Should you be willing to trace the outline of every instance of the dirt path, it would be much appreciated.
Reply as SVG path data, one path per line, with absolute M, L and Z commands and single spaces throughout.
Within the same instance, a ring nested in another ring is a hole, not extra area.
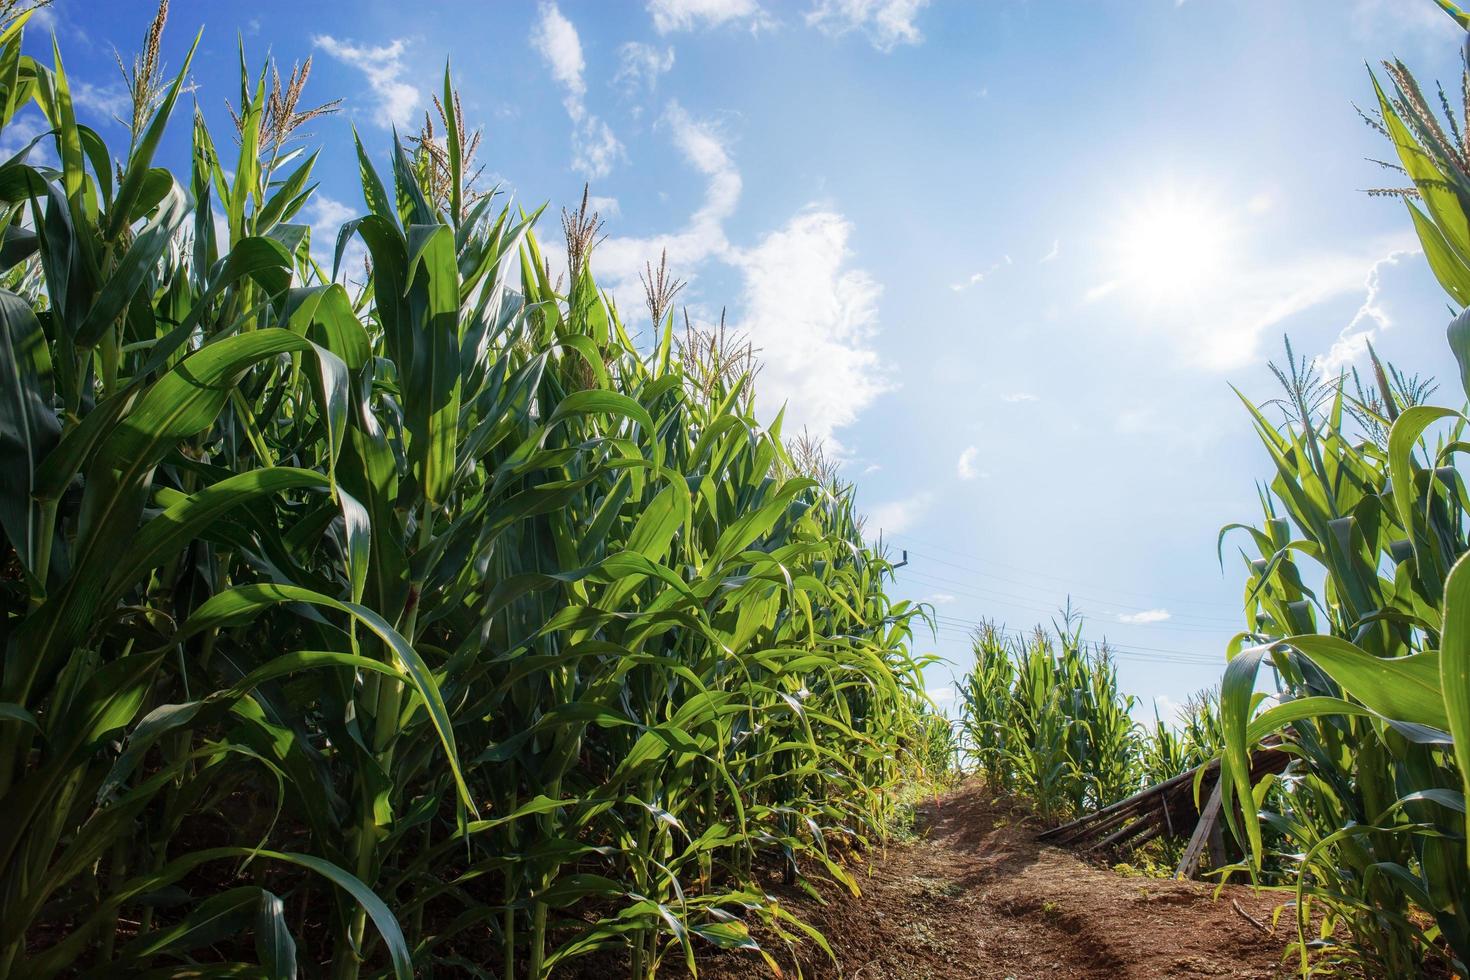
M 978 786 L 968 784 L 921 808 L 919 841 L 889 848 L 861 881 L 863 897 L 855 901 L 824 890 L 834 899 L 824 907 L 806 898 L 791 900 L 790 908 L 825 933 L 839 958 L 838 968 L 808 943 L 800 956 L 805 977 L 844 977 L 853 980 L 921 980 L 925 978 L 1123 978 L 1208 977 L 1262 978 L 1292 975 L 1293 962 L 1281 958 L 1291 934 L 1291 919 L 1284 916 L 1274 936 L 1266 935 L 1244 918 L 1243 911 L 1268 926 L 1277 899 L 1232 886 L 1212 901 L 1210 885 L 1122 876 L 1033 841 L 1036 829 L 1016 808 L 991 800 Z M 751 980 L 767 972 L 755 962 L 718 956 L 700 967 L 700 977 Z

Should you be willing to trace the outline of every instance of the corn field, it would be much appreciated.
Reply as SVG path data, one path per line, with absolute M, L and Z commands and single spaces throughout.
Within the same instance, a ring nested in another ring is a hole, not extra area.
M 77 119 L 60 50 L 47 65 L 20 53 L 27 16 L 11 6 L 0 42 L 0 128 L 29 106 L 45 114 L 54 168 L 23 152 L 0 165 L 0 267 L 0 506 L 4 659 L 0 705 L 0 977 L 124 974 L 543 977 L 599 952 L 637 978 L 710 947 L 757 949 L 757 938 L 827 943 L 766 893 L 771 876 L 825 876 L 858 890 L 855 854 L 884 838 L 899 784 L 918 769 L 932 732 L 909 639 L 917 609 L 886 597 L 891 565 L 865 541 L 851 492 L 809 448 L 795 452 L 753 413 L 751 353 L 721 335 L 675 333 L 674 281 L 650 270 L 650 320 L 630 326 L 594 280 L 597 217 L 568 213 L 566 278 L 553 280 L 528 213 L 475 182 L 478 134 L 467 129 L 446 71 L 438 122 L 379 162 L 358 142 L 363 213 L 342 226 L 328 270 L 299 217 L 316 187 L 299 123 L 333 107 L 300 104 L 308 67 L 287 77 L 242 59 L 232 132 L 222 139 L 180 105 L 190 63 L 165 78 L 155 59 L 162 11 L 129 84 L 135 108 L 128 147 L 110 146 Z M 192 155 L 178 170 L 155 158 L 166 127 L 192 126 Z M 339 268 L 352 240 L 367 247 L 366 269 Z
M 1206 691 L 1186 702 L 1182 726 L 1156 717 L 1152 727 L 1133 721 L 1137 698 L 1122 692 L 1107 643 L 1091 645 L 1084 640 L 1082 620 L 1068 612 L 1062 623 L 1021 635 L 987 623 L 971 639 L 976 663 L 959 684 L 961 707 L 959 726 L 966 763 L 996 792 L 1018 795 L 1030 801 L 1044 823 L 1053 824 L 1108 805 L 1208 761 L 1218 753 L 1220 743 L 1216 698 Z

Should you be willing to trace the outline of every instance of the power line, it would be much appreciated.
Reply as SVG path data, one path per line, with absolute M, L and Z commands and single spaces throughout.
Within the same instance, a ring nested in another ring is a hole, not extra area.
M 911 552 L 914 557 L 981 576 L 1000 579 L 1014 586 L 1027 589 L 1044 590 L 1054 594 L 1055 590 L 1022 582 L 1011 581 L 958 564 L 917 552 Z M 1116 601 L 1067 590 L 1067 594 L 1075 598 L 1098 603 L 1105 606 L 1120 606 Z M 1235 623 L 1239 620 L 1191 613 L 1185 613 L 1181 618 L 1205 622 L 1224 622 Z M 999 595 L 1009 596 L 1017 599 L 1034 601 L 1033 597 L 1017 595 L 989 589 L 985 591 L 994 591 Z M 1150 611 L 1146 608 L 1125 605 L 1123 610 L 1134 612 Z M 981 585 L 974 588 L 986 588 Z
M 1001 599 L 1014 606 L 1053 615 L 1059 610 L 1056 605 L 1043 605 L 1042 601 L 1029 596 L 1022 596 L 970 585 L 961 581 L 927 573 L 912 571 L 906 574 L 918 580 L 920 584 L 953 591 L 971 598 L 989 602 Z M 1173 632 L 1191 632 L 1214 633 L 1233 632 L 1232 627 L 1239 627 L 1240 620 L 1229 621 L 1231 626 L 1220 625 L 1189 619 L 1175 620 L 1172 614 L 1169 618 L 1173 625 L 1167 626 L 1151 623 L 1146 626 L 1152 630 L 1165 630 Z M 1145 624 L 1129 623 L 1119 620 L 1116 625 L 1141 627 Z M 1115 611 L 1114 615 L 1124 615 Z M 1071 598 L 1084 598 L 1076 595 Z M 1110 610 L 1101 610 L 1106 614 Z
M 1163 648 L 1108 642 L 1105 647 L 1115 655 L 1124 655 L 1131 659 L 1151 660 L 1210 666 L 1224 666 L 1224 659 L 1200 653 Z M 976 628 L 986 624 L 950 617 L 936 616 L 937 629 L 946 631 L 948 635 L 969 638 Z M 1032 632 L 1008 627 L 992 627 L 998 632 L 1022 639 L 1028 638 Z
M 1134 652 L 1125 650 L 1111 649 L 1110 656 L 1113 660 L 1130 663 L 1160 665 L 1165 664 L 1184 667 L 1223 667 L 1223 661 Z M 968 634 L 962 635 L 957 632 L 952 634 L 943 634 L 946 639 L 964 639 Z
M 1048 573 L 1021 568 L 994 559 L 942 545 L 919 540 L 906 533 L 898 533 L 884 536 L 900 538 L 922 548 L 930 548 L 997 568 L 1009 573 L 1010 577 L 1004 580 L 1014 582 L 1014 577 L 1019 574 L 1067 585 L 1073 584 L 1073 580 Z M 1082 583 L 1093 591 L 1153 601 L 1167 601 L 1185 605 L 1209 607 L 1219 609 L 1227 604 L 1220 601 L 1132 591 Z M 965 568 L 969 571 L 992 578 L 1003 578 L 998 575 L 976 569 Z
M 987 603 L 1017 608 L 1047 616 L 1055 616 L 1062 608 L 1058 605 L 1044 605 L 1037 601 L 1018 601 L 1001 593 L 984 594 L 961 587 L 961 583 L 951 579 L 919 573 L 912 573 L 917 584 L 933 588 L 948 594 L 954 594 Z M 1106 625 L 1148 629 L 1152 631 L 1162 630 L 1172 632 L 1220 634 L 1234 631 L 1230 627 L 1183 621 L 1174 621 L 1172 616 L 1168 618 L 1171 624 L 1166 626 L 1159 623 L 1130 623 L 1125 621 L 1105 619 L 1099 620 Z M 1084 618 L 1091 618 L 1085 607 L 1083 611 Z M 1101 610 L 1101 614 L 1108 615 L 1108 610 Z

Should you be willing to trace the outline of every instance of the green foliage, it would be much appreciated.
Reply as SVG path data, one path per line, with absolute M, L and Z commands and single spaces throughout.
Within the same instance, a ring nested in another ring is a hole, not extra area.
M 1054 635 L 1039 628 L 1027 637 L 1015 637 L 989 624 L 976 631 L 973 642 L 976 663 L 961 683 L 961 729 L 967 756 L 994 790 L 1022 794 L 1033 801 L 1045 821 L 1052 822 L 1123 799 L 1144 786 L 1174 776 L 1209 757 L 1209 744 L 1202 739 L 1213 721 L 1212 701 L 1206 698 L 1193 701 L 1189 727 L 1180 733 L 1157 719 L 1153 729 L 1145 730 L 1130 717 L 1136 701 L 1119 690 L 1116 667 L 1104 645 L 1090 649 L 1070 618 Z
M 1261 490 L 1264 521 L 1225 528 L 1247 534 L 1245 610 L 1251 628 L 1234 639 L 1221 690 L 1226 810 L 1254 873 L 1268 857 L 1262 826 L 1278 834 L 1296 886 L 1301 967 L 1308 972 L 1315 947 L 1325 959 L 1350 958 L 1370 975 L 1416 975 L 1438 960 L 1463 973 L 1470 960 L 1470 872 L 1466 844 L 1466 773 L 1470 771 L 1470 647 L 1465 623 L 1470 577 L 1465 568 L 1470 502 L 1456 459 L 1464 450 L 1465 415 L 1455 409 L 1422 404 L 1434 389 L 1385 366 L 1372 351 L 1373 382 L 1350 396 L 1344 378 L 1321 379 L 1306 362 L 1276 373 L 1286 387 L 1279 427 L 1257 406 L 1246 403 L 1276 473 Z M 1460 123 L 1451 115 L 1441 124 L 1402 63 L 1384 65 L 1394 84 L 1390 94 L 1374 81 L 1379 113 L 1368 122 L 1391 141 L 1412 187 L 1400 190 L 1433 271 L 1458 308 L 1470 301 L 1470 180 Z M 1247 750 L 1267 734 L 1278 734 L 1298 757 L 1280 784 L 1250 785 Z M 1449 328 L 1450 345 L 1464 369 L 1470 351 L 1462 313 Z M 1260 666 L 1270 666 L 1277 691 L 1273 704 L 1256 691 Z M 1315 934 L 1309 924 L 1314 910 L 1324 915 Z
M 190 173 L 179 177 L 153 160 L 189 69 L 133 92 L 141 121 L 124 160 L 75 119 L 59 53 L 49 68 L 20 55 L 21 17 L 0 34 L 0 127 L 33 101 L 52 125 L 59 170 L 15 158 L 0 165 L 0 368 L 0 507 L 4 660 L 0 689 L 0 977 L 178 971 L 402 977 L 473 967 L 484 975 L 543 977 L 588 952 L 620 949 L 639 978 L 673 955 L 691 966 L 696 945 L 756 948 L 749 926 L 826 943 L 759 888 L 770 864 L 856 886 L 843 855 L 887 832 L 909 773 L 947 761 L 951 746 L 922 707 L 921 663 L 907 652 L 914 607 L 887 599 L 888 561 L 864 543 L 850 490 L 795 455 L 753 415 L 750 368 L 707 341 L 690 360 L 671 349 L 672 311 L 660 316 L 658 350 L 640 351 L 575 248 L 566 290 L 550 282 L 528 214 L 466 185 L 471 148 L 446 72 L 444 136 L 397 146 L 385 180 L 359 143 L 365 213 L 341 228 L 334 267 L 355 238 L 372 259 L 360 287 L 314 261 L 309 227 L 296 222 L 311 194 L 314 157 L 291 144 L 297 75 L 286 96 L 244 67 L 234 107 L 241 151 L 227 170 L 202 118 L 194 118 Z

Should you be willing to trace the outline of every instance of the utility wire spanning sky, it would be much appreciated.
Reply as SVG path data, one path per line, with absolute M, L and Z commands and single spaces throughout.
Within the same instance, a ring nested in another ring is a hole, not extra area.
M 1455 400 L 1442 297 L 1423 265 L 1401 204 L 1359 192 L 1397 179 L 1364 159 L 1392 154 L 1352 109 L 1373 99 L 1366 65 L 1394 55 L 1458 95 L 1460 30 L 1427 0 L 1107 0 L 1087 3 L 1034 0 L 691 0 L 425 3 L 173 0 L 163 50 L 176 70 L 197 28 L 205 31 L 190 74 L 220 144 L 230 128 L 224 100 L 238 90 L 237 36 L 251 65 L 315 58 L 305 103 L 344 99 L 342 113 L 315 122 L 320 187 L 309 213 L 317 251 L 329 258 L 337 225 L 363 211 L 349 126 L 385 161 L 392 130 L 416 132 L 450 58 L 470 125 L 484 126 L 486 176 L 526 205 L 574 206 L 586 182 L 610 234 L 592 262 L 631 323 L 642 323 L 638 271 L 665 249 L 692 319 L 728 322 L 763 351 L 760 397 L 766 416 L 788 404 L 787 433 L 805 426 L 839 453 L 875 532 L 909 555 L 897 592 L 933 604 L 939 631 L 919 644 L 967 667 L 969 629 L 987 619 L 1019 631 L 1057 618 L 1069 595 L 1092 637 L 1114 645 L 1124 687 L 1165 712 L 1219 677 L 1225 642 L 1241 623 L 1242 561 L 1229 538 L 1216 561 L 1218 528 L 1261 517 L 1256 485 L 1270 465 L 1231 386 L 1259 402 L 1275 393 L 1266 365 L 1285 335 L 1332 370 L 1361 365 L 1366 340 L 1402 368 L 1439 377 L 1442 398 Z M 59 0 L 37 20 L 60 38 L 81 119 L 122 148 L 124 92 L 113 49 L 130 59 L 154 10 L 152 0 Z M 41 130 L 39 118 L 22 118 L 4 134 L 10 152 Z M 188 117 L 181 111 L 164 155 L 187 160 Z M 935 670 L 930 688 L 941 703 L 955 694 L 948 671 Z M 29 51 L 49 61 L 49 39 L 31 29 Z

